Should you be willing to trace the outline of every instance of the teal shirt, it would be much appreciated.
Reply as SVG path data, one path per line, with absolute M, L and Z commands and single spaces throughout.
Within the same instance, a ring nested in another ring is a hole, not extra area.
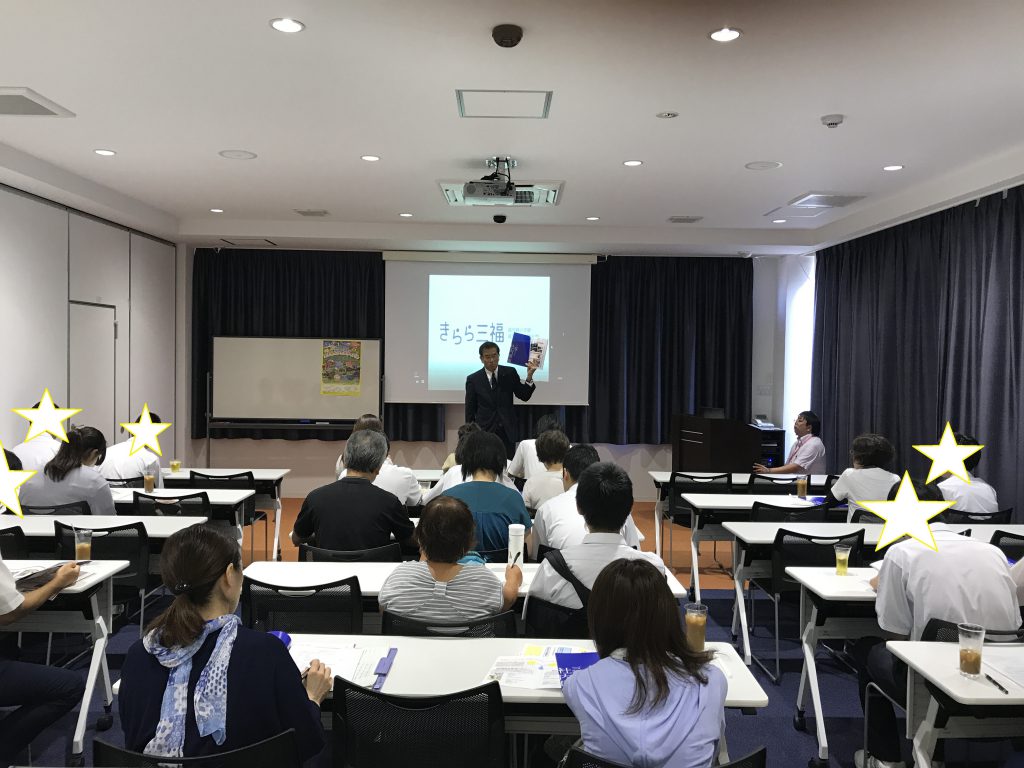
M 466 503 L 473 515 L 476 526 L 477 540 L 476 550 L 483 551 L 508 549 L 508 525 L 516 523 L 523 524 L 528 532 L 532 526 L 532 522 L 521 495 L 517 491 L 496 482 L 484 481 L 468 481 L 445 491 L 442 495 L 457 498 Z

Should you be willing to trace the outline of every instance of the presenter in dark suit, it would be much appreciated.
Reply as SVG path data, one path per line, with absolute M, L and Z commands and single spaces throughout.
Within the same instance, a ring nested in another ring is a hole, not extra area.
M 465 422 L 475 422 L 484 430 L 496 434 L 504 443 L 508 458 L 513 456 L 517 432 L 513 412 L 513 396 L 528 402 L 535 390 L 535 384 L 532 379 L 536 368 L 528 365 L 526 382 L 520 380 L 519 375 L 513 367 L 499 365 L 500 351 L 498 345 L 492 342 L 485 342 L 478 348 L 483 368 L 469 375 L 466 381 Z

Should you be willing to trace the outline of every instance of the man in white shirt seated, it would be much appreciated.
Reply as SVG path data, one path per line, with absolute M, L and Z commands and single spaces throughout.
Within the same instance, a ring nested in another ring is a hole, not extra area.
M 805 411 L 800 413 L 794 423 L 794 431 L 798 439 L 791 449 L 785 464 L 776 468 L 754 463 L 753 472 L 760 474 L 825 474 L 827 471 L 824 445 L 819 436 L 821 431 L 821 421 L 813 411 Z
M 1005 556 L 998 548 L 979 540 L 961 536 L 938 523 L 931 526 L 938 548 L 937 552 L 912 539 L 901 541 L 887 550 L 878 574 L 871 582 L 877 591 L 875 607 L 880 629 L 917 641 L 931 618 L 957 623 L 974 623 L 991 630 L 1017 631 L 1021 624 L 1015 585 Z M 897 701 L 906 701 L 906 666 L 890 654 L 882 638 L 865 638 L 855 644 L 854 655 L 860 663 L 860 685 L 862 705 L 868 682 L 874 682 Z M 866 761 L 862 749 L 854 755 L 857 768 L 902 768 L 900 733 L 891 703 L 880 697 L 873 697 L 867 742 L 872 757 Z
M 122 480 L 138 478 L 148 474 L 154 475 L 156 488 L 164 487 L 160 467 L 160 458 L 153 452 L 147 448 L 143 448 L 130 456 L 133 437 L 128 439 L 107 448 L 105 459 L 99 469 L 104 478 L 108 480 Z M 156 413 L 150 412 L 150 417 L 153 423 L 160 423 L 160 418 Z M 141 416 L 136 419 L 136 424 L 141 420 Z M 123 426 L 120 431 L 125 432 Z
M 577 480 L 586 468 L 600 461 L 597 451 L 592 445 L 578 444 L 568 450 L 563 461 L 562 481 L 565 491 L 544 504 L 537 510 L 530 545 L 530 559 L 537 560 L 540 545 L 561 550 L 581 544 L 588 533 L 584 519 L 577 507 Z M 620 531 L 621 536 L 629 547 L 638 548 L 642 539 L 630 513 Z
M 60 441 L 48 433 L 35 436 L 32 440 L 15 445 L 11 450 L 19 459 L 24 470 L 42 471 L 46 464 L 55 457 L 61 445 Z
M 618 559 L 646 558 L 664 574 L 665 568 L 662 560 L 652 553 L 638 551 L 627 545 L 620 532 L 630 515 L 633 502 L 632 483 L 625 470 L 610 462 L 599 462 L 589 466 L 581 473 L 576 490 L 576 504 L 588 531 L 580 544 L 562 549 L 561 554 L 571 572 L 587 589 L 591 589 L 600 571 L 609 563 Z M 570 609 L 582 609 L 582 604 L 573 586 L 559 575 L 548 561 L 543 561 L 531 584 L 528 598 L 533 597 Z
M 564 492 L 563 481 L 563 461 L 569 448 L 568 438 L 559 430 L 549 430 L 539 435 L 536 441 L 537 456 L 546 469 L 543 473 L 535 474 L 526 481 L 522 493 L 527 508 L 535 510 L 550 499 Z
M 564 433 L 563 425 L 554 414 L 545 414 L 538 419 L 535 431 L 535 438 L 520 441 L 507 472 L 514 477 L 528 480 L 535 475 L 543 473 L 545 469 L 543 462 L 538 458 L 535 439 L 545 432 L 551 430 L 557 430 Z
M 422 500 L 422 489 L 412 469 L 395 465 L 388 454 L 372 484 L 391 493 L 405 506 L 419 506 Z M 388 452 L 390 451 L 390 441 L 379 418 L 372 414 L 365 414 L 358 419 L 353 427 L 352 434 L 364 430 L 372 430 L 381 433 L 387 442 Z M 344 465 L 344 453 L 336 461 L 337 476 L 339 480 L 346 476 Z
M 876 434 L 864 434 L 856 437 L 853 441 L 850 453 L 853 467 L 846 469 L 829 490 L 826 496 L 826 503 L 847 501 L 849 509 L 847 522 L 851 522 L 854 511 L 859 508 L 856 502 L 863 500 L 867 501 L 886 500 L 893 486 L 901 479 L 887 469 L 895 456 L 894 448 L 884 436 Z
M 969 483 L 948 473 L 937 483 L 945 500 L 955 502 L 952 509 L 959 510 L 970 513 L 994 513 L 999 511 L 998 501 L 995 489 L 985 481 L 972 475 L 980 462 L 981 452 L 979 451 L 964 459 L 963 463 L 970 479 Z M 958 445 L 981 445 L 975 437 L 955 432 L 954 437 Z

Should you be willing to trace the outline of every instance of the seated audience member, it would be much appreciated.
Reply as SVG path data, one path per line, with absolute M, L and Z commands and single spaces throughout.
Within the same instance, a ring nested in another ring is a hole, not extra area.
M 767 474 L 823 474 L 827 473 L 826 464 L 825 447 L 820 438 L 821 425 L 819 417 L 811 411 L 805 411 L 800 413 L 794 423 L 794 431 L 798 438 L 791 449 L 785 464 L 776 468 L 754 463 L 753 468 L 754 473 Z
M 373 482 L 375 486 L 391 493 L 403 504 L 409 506 L 418 506 L 421 502 L 422 490 L 414 472 L 409 468 L 395 465 L 388 454 L 385 459 L 376 478 Z M 372 414 L 368 414 L 361 417 L 353 427 L 353 433 L 367 429 L 379 432 L 384 436 L 390 452 L 390 441 L 380 420 Z M 347 473 L 344 467 L 344 453 L 338 460 L 336 467 L 338 471 L 338 479 L 345 477 Z
M 938 485 L 945 500 L 955 502 L 952 509 L 959 510 L 970 513 L 993 513 L 999 511 L 996 491 L 991 485 L 973 474 L 980 461 L 981 450 L 964 459 L 964 466 L 967 471 L 970 482 L 966 482 L 948 472 L 939 480 Z M 975 437 L 955 432 L 954 437 L 958 445 L 981 445 Z
M 322 548 L 347 551 L 367 549 L 385 546 L 393 540 L 403 542 L 412 536 L 415 527 L 394 494 L 372 485 L 387 455 L 387 442 L 382 433 L 372 430 L 363 430 L 351 434 L 345 450 L 346 477 L 312 491 L 304 500 L 291 534 L 293 544 L 310 543 Z
M 508 471 L 511 476 L 528 480 L 535 475 L 545 473 L 545 468 L 543 461 L 539 459 L 536 447 L 536 439 L 545 432 L 553 430 L 564 433 L 563 425 L 553 413 L 540 416 L 537 422 L 533 439 L 527 439 L 519 442 Z
M 900 477 L 888 470 L 895 454 L 892 444 L 883 436 L 876 434 L 863 434 L 853 440 L 850 454 L 853 466 L 845 470 L 826 495 L 826 503 L 849 501 L 848 522 L 858 507 L 856 502 L 862 500 L 870 501 L 886 499 L 892 486 L 899 483 Z
M 56 456 L 62 442 L 49 433 L 43 433 L 30 440 L 14 446 L 11 451 L 18 456 L 24 470 L 41 472 L 46 464 Z M 41 403 L 37 402 L 32 409 L 38 409 Z M 61 407 L 55 404 L 55 408 Z
M 159 456 L 148 448 L 143 447 L 132 456 L 131 451 L 133 437 L 106 448 L 106 456 L 100 468 L 101 474 L 108 480 L 121 480 L 138 478 L 148 474 L 154 475 L 155 487 L 159 488 L 163 487 Z M 150 412 L 151 422 L 156 423 L 161 421 L 157 414 Z M 141 420 L 141 416 L 136 419 L 136 424 Z
M 423 621 L 449 622 L 479 619 L 508 610 L 515 603 L 522 580 L 522 571 L 518 565 L 507 565 L 504 584 L 485 567 L 478 565 L 461 565 L 457 562 L 472 549 L 476 536 L 473 516 L 466 504 L 458 499 L 445 496 L 434 500 L 424 508 L 415 536 L 420 549 L 420 561 L 401 563 L 384 582 L 378 598 L 381 609 Z
M 457 433 L 457 445 L 456 450 L 450 453 L 442 464 L 441 468 L 443 473 L 447 473 L 451 468 L 460 463 L 459 456 L 459 448 L 468 434 L 475 431 L 479 431 L 480 427 L 476 422 L 467 422 L 460 426 Z
M 660 570 L 643 560 L 614 559 L 595 579 L 588 607 L 588 624 L 600 661 L 570 676 L 563 685 L 564 699 L 580 723 L 583 750 L 596 757 L 622 765 L 674 768 L 701 768 L 712 765 L 724 724 L 727 681 L 722 671 L 711 664 L 711 652 L 694 652 L 686 642 L 677 602 Z
M 443 494 L 447 490 L 461 484 L 466 481 L 462 473 L 462 450 L 469 435 L 475 432 L 481 431 L 479 426 L 474 421 L 463 425 L 459 430 L 460 437 L 454 456 L 456 463 L 446 470 L 439 481 L 423 494 L 423 505 Z M 501 476 L 501 484 L 519 493 L 513 480 L 505 469 Z
M 81 702 L 85 688 L 85 681 L 79 672 L 56 667 L 17 661 L 0 654 L 0 707 L 16 708 L 0 717 L 0 765 L 6 766 L 19 761 L 20 753 L 42 732 Z M 0 625 L 12 624 L 42 606 L 63 589 L 75 583 L 81 570 L 76 562 L 63 564 L 47 584 L 24 594 L 18 592 L 13 575 L 0 559 Z
M 301 674 L 283 642 L 272 635 L 244 627 L 236 613 L 243 581 L 241 557 L 237 544 L 214 529 L 194 525 L 167 538 L 160 563 L 163 584 L 176 596 L 169 607 L 149 624 L 145 637 L 130 647 L 121 670 L 119 710 L 127 749 L 156 756 L 189 757 L 214 754 L 242 748 L 294 727 L 297 746 L 303 761 L 319 753 L 325 742 L 319 706 L 331 689 L 331 670 L 315 659 L 305 674 Z
M 959 535 L 940 524 L 932 524 L 938 550 L 934 551 L 914 539 L 903 540 L 887 549 L 878 574 L 871 582 L 877 593 L 875 606 L 879 627 L 904 639 L 919 640 L 929 619 L 940 619 L 956 623 L 974 623 L 991 630 L 1017 630 L 1021 624 L 1016 589 L 1004 554 L 991 544 Z M 907 670 L 905 665 L 890 654 L 882 638 L 864 638 L 856 643 L 853 654 L 859 663 L 861 700 L 863 705 L 867 683 L 874 682 L 896 701 L 905 703 Z M 876 697 L 872 701 L 867 744 L 872 758 L 866 762 L 862 749 L 855 754 L 857 767 L 887 768 L 901 765 L 900 733 L 892 706 L 887 700 Z
M 105 479 L 99 472 L 98 465 L 103 462 L 106 450 L 106 441 L 102 433 L 93 427 L 86 426 L 73 428 L 67 432 L 68 442 L 62 443 L 55 457 L 46 464 L 44 468 L 20 487 L 20 501 L 22 505 L 43 506 L 86 501 L 92 515 L 116 515 L 110 488 Z
M 458 498 L 467 504 L 474 518 L 477 534 L 476 550 L 481 552 L 506 549 L 508 545 L 508 526 L 513 523 L 522 524 L 526 527 L 526 543 L 528 547 L 532 522 L 519 491 L 504 486 L 500 481 L 507 462 L 505 448 L 501 439 L 493 433 L 479 431 L 468 435 L 463 451 L 462 472 L 466 482 L 444 491 L 443 496 Z
M 1018 603 L 1024 607 L 1024 559 L 1018 561 L 1010 568 L 1011 577 L 1015 584 Z
M 561 555 L 570 571 L 587 589 L 591 589 L 597 576 L 606 565 L 616 559 L 644 559 L 651 563 L 664 577 L 665 569 L 663 562 L 655 554 L 636 550 L 630 547 L 622 537 L 621 531 L 630 515 L 633 502 L 632 483 L 625 470 L 610 462 L 599 462 L 591 465 L 581 472 L 576 491 L 576 504 L 588 531 L 580 544 L 561 549 Z M 566 608 L 579 609 L 583 606 L 572 584 L 561 577 L 546 557 L 541 563 L 530 587 L 529 595 Z
M 600 461 L 597 451 L 592 445 L 578 444 L 568 450 L 563 461 L 562 481 L 565 492 L 554 497 L 539 507 L 534 520 L 530 553 L 532 559 L 537 560 L 540 545 L 560 550 L 581 544 L 588 533 L 584 519 L 577 508 L 576 497 L 579 476 L 587 467 Z M 642 538 L 630 513 L 620 532 L 627 545 L 638 549 Z
M 564 492 L 562 476 L 564 457 L 569 448 L 569 442 L 564 433 L 558 430 L 550 430 L 541 434 L 536 440 L 536 453 L 546 470 L 542 473 L 535 473 L 527 480 L 523 490 L 523 498 L 527 508 L 536 509 L 551 498 Z

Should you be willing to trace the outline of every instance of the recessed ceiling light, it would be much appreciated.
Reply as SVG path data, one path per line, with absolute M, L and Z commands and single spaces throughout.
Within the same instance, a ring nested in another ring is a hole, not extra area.
M 635 167 L 643 165 L 643 161 L 637 160 L 628 160 L 623 162 L 623 165 L 629 167 Z
M 405 212 L 401 213 L 399 213 L 399 216 L 405 218 L 409 218 L 413 216 L 413 214 Z
M 727 27 L 723 27 L 723 28 L 710 32 L 708 37 L 717 42 L 722 42 L 722 43 L 734 41 L 742 34 L 741 30 Z
M 376 162 L 380 160 L 380 156 L 370 155 L 362 155 L 361 159 L 368 162 Z
M 211 208 L 210 211 L 211 213 L 215 213 L 219 214 L 224 212 L 224 210 L 219 208 Z
M 600 220 L 599 217 L 595 216 L 590 216 L 585 218 L 588 221 L 596 221 Z
M 289 18 L 278 18 L 270 20 L 270 25 L 276 30 L 285 33 L 296 33 L 302 31 L 305 27 L 304 23 L 295 19 Z
M 225 159 L 240 160 L 249 160 L 257 158 L 257 154 L 250 151 L 238 149 L 227 149 L 219 152 L 218 154 Z
M 903 169 L 905 167 L 902 165 L 888 165 L 883 167 L 883 171 L 898 171 Z
M 744 168 L 751 170 L 772 170 L 780 168 L 783 164 L 777 161 L 755 161 L 745 164 Z
M 101 156 L 107 157 L 116 155 L 115 151 L 108 149 L 95 149 L 94 153 Z
M 777 224 L 786 223 L 787 219 L 776 219 L 772 221 L 772 223 Z
M 665 112 L 660 112 L 656 114 L 656 117 L 662 119 L 672 119 L 678 117 L 680 113 L 671 111 L 667 111 Z

